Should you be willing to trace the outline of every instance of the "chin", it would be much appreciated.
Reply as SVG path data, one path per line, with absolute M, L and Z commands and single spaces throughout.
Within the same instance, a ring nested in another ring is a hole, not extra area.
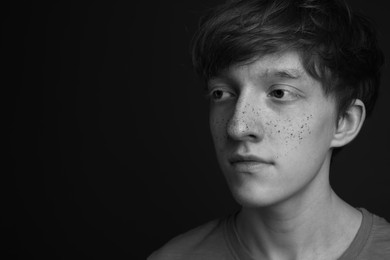
M 250 208 L 259 208 L 268 207 L 274 205 L 283 200 L 285 194 L 281 194 L 280 192 L 265 187 L 261 187 L 254 185 L 242 185 L 238 186 L 229 186 L 233 196 L 238 204 L 239 204 L 243 207 Z

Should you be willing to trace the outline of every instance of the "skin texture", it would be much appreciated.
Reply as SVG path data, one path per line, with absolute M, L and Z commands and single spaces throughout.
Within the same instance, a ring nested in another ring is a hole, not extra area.
M 299 54 L 293 50 L 280 53 L 267 55 L 245 64 L 238 64 L 225 70 L 209 81 L 210 109 L 210 125 L 218 160 L 233 195 L 242 208 L 236 219 L 237 231 L 245 248 L 254 258 L 269 259 L 337 259 L 346 249 L 356 234 L 361 222 L 361 214 L 343 201 L 334 193 L 329 184 L 329 170 L 332 148 L 342 146 L 349 142 L 357 135 L 364 120 L 364 106 L 358 99 L 341 120 L 337 120 L 336 104 L 332 96 L 325 96 L 320 83 L 308 75 L 302 66 Z

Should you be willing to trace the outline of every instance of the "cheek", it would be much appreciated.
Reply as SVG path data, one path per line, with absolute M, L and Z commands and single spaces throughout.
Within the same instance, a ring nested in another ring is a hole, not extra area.
M 219 147 L 222 142 L 227 139 L 227 134 L 226 129 L 228 121 L 228 117 L 223 114 L 212 112 L 211 110 L 209 120 L 210 128 L 213 140 L 216 146 Z
M 266 121 L 265 125 L 266 133 L 270 141 L 276 149 L 275 154 L 275 158 L 286 156 L 299 149 L 303 142 L 311 136 L 312 132 L 312 128 L 313 114 L 304 114 L 298 118 L 297 117 L 291 118 L 278 118 Z

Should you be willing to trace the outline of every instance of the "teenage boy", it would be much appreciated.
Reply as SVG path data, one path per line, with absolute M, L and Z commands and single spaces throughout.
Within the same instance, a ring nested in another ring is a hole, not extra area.
M 193 62 L 197 71 L 207 84 L 210 98 L 210 125 L 218 160 L 233 196 L 242 207 L 239 211 L 225 218 L 210 222 L 173 239 L 149 257 L 150 260 L 173 259 L 280 259 L 328 259 L 390 259 L 390 224 L 365 210 L 352 207 L 337 196 L 329 184 L 329 169 L 333 153 L 353 140 L 359 132 L 367 115 L 372 111 L 380 80 L 380 68 L 383 62 L 383 56 L 377 45 L 374 31 L 370 23 L 360 15 L 353 13 L 342 0 L 239 0 L 228 2 L 212 11 L 204 20 L 195 38 L 193 48 Z

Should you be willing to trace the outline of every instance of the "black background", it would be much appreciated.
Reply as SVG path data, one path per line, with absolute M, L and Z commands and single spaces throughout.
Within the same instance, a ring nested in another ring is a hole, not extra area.
M 1 39 L 2 87 L 7 131 L 5 164 L 1 176 L 1 233 L 7 242 L 1 244 L 1 259 L 143 259 L 172 237 L 200 224 L 228 213 L 237 208 L 228 190 L 216 161 L 209 131 L 207 102 L 203 96 L 202 86 L 191 69 L 189 43 L 203 10 L 222 1 L 191 0 L 187 1 L 157 1 L 133 2 L 129 1 L 85 2 L 74 1 L 46 3 L 13 1 L 1 7 L 2 34 Z M 389 122 L 390 68 L 385 65 L 381 93 L 373 117 L 368 120 L 359 137 L 336 158 L 331 179 L 334 188 L 339 195 L 354 206 L 363 207 L 390 220 Z M 360 10 L 372 18 L 378 27 L 380 43 L 388 60 L 390 54 L 389 17 L 387 9 L 377 1 L 350 1 L 355 10 Z

